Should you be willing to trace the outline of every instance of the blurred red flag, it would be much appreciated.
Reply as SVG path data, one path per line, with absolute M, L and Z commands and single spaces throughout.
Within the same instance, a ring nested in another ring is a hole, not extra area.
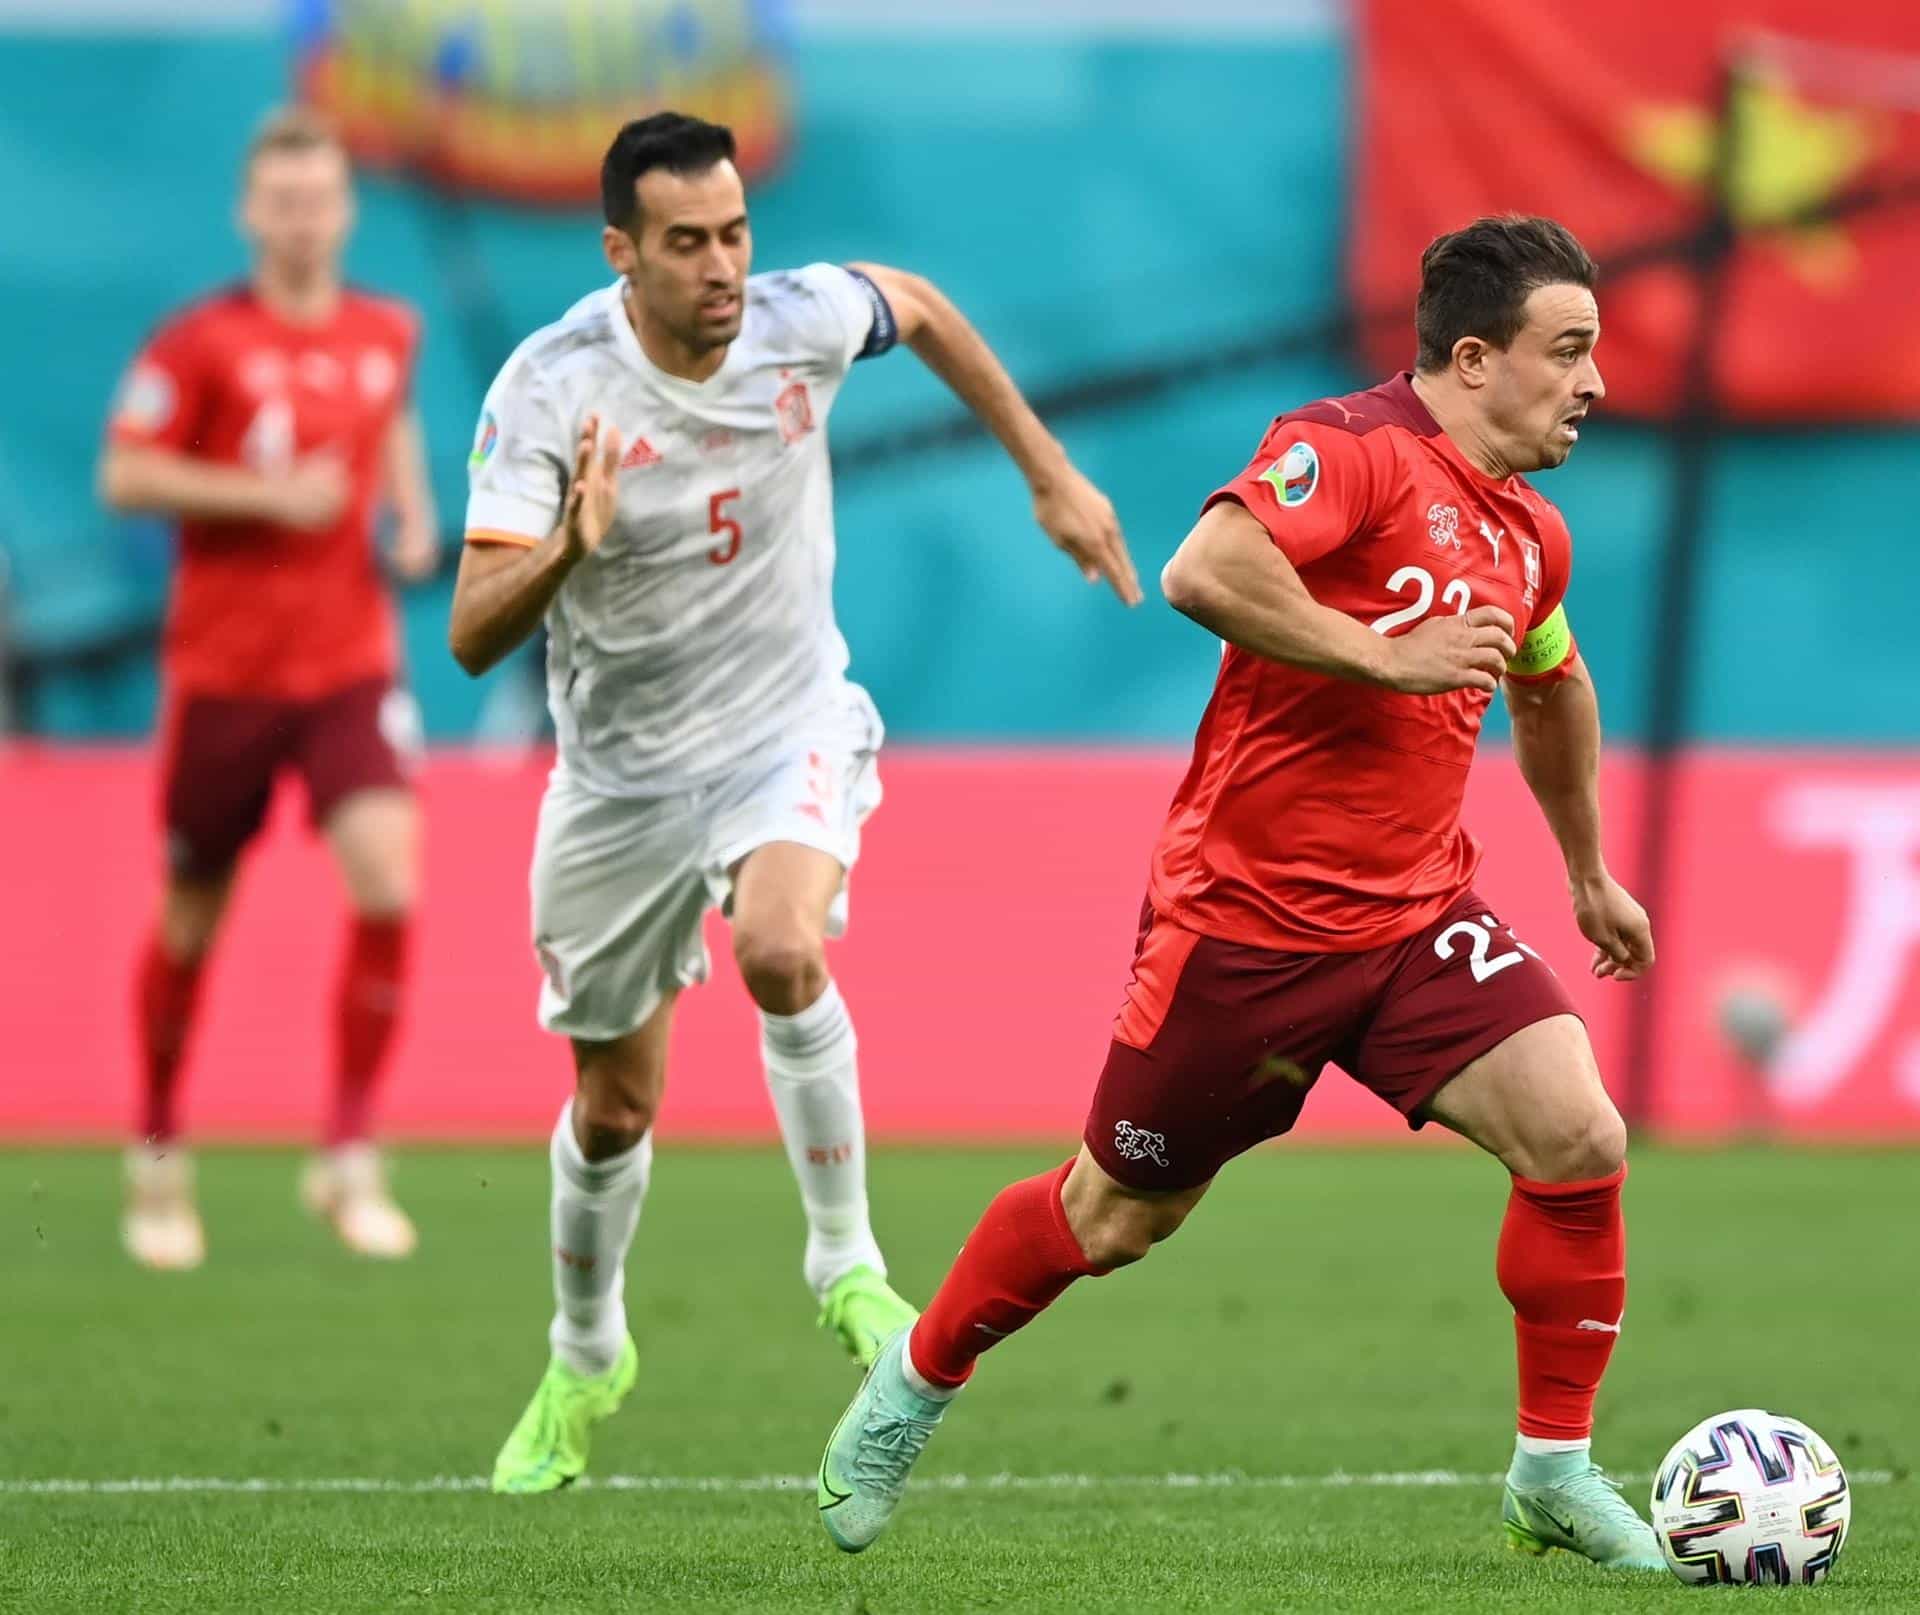
M 1739 61 L 1736 157 L 1728 191 L 1740 241 L 1727 276 L 1715 374 L 1722 408 L 1749 420 L 1920 416 L 1920 0 L 1616 0 L 1616 4 L 1548 6 L 1515 0 L 1362 0 L 1358 15 L 1361 135 L 1350 281 L 1358 308 L 1411 309 L 1420 253 L 1433 237 L 1488 212 L 1546 213 L 1569 225 L 1598 259 L 1623 266 L 1602 284 L 1602 365 L 1613 407 L 1648 417 L 1671 413 L 1679 399 L 1699 294 L 1682 249 L 1643 261 L 1640 249 L 1684 241 L 1705 219 L 1728 64 Z M 1406 323 L 1371 322 L 1364 343 L 1377 368 L 1405 367 L 1412 355 Z M 1806 223 L 1806 214 L 1839 203 L 1833 218 Z

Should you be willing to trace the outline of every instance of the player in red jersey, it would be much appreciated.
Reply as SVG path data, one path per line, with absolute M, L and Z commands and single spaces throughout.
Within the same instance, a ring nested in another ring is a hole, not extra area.
M 276 778 L 288 770 L 303 777 L 310 816 L 334 850 L 354 914 L 335 1006 L 336 1091 L 324 1143 L 302 1180 L 303 1197 L 356 1251 L 397 1258 L 414 1248 L 415 1230 L 392 1200 L 368 1138 L 370 1099 L 398 1020 L 418 862 L 418 814 L 405 778 L 418 743 L 417 709 L 398 685 L 396 627 L 373 536 L 383 495 L 399 517 L 392 561 L 403 577 L 425 577 L 437 561 L 436 525 L 417 420 L 407 401 L 417 341 L 416 319 L 404 305 L 343 287 L 338 264 L 353 217 L 347 157 L 327 129 L 303 113 L 284 113 L 268 121 L 248 153 L 240 216 L 256 255 L 251 281 L 200 300 L 161 326 L 132 366 L 115 404 L 100 480 L 110 506 L 169 515 L 179 523 L 179 559 L 164 638 L 163 797 L 169 862 L 157 926 L 139 962 L 136 996 L 144 1085 L 123 1233 L 130 1254 L 151 1268 L 195 1267 L 205 1252 L 186 1159 L 177 1146 L 176 1081 L 193 1020 L 203 967 L 228 903 L 240 853 L 262 824 Z
M 1419 1125 L 1434 1119 L 1499 1157 L 1513 1176 L 1496 1266 L 1516 1317 L 1520 1429 L 1503 1503 L 1509 1540 L 1531 1553 L 1564 1547 L 1612 1567 L 1661 1568 L 1654 1536 L 1590 1459 L 1592 1404 L 1624 1315 L 1623 1129 L 1565 988 L 1473 889 L 1480 848 L 1458 822 L 1466 776 L 1485 709 L 1504 678 L 1519 765 L 1564 853 L 1578 927 L 1595 944 L 1594 974 L 1629 982 L 1654 960 L 1647 915 L 1606 870 L 1599 837 L 1597 701 L 1566 624 L 1570 538 L 1561 517 L 1520 475 L 1563 463 L 1601 386 L 1593 263 L 1566 229 L 1545 219 L 1485 219 L 1433 243 L 1422 260 L 1418 369 L 1361 394 L 1315 403 L 1276 419 L 1247 470 L 1219 488 L 1162 576 L 1169 602 L 1227 642 L 1215 690 L 1154 856 L 1134 971 L 1076 1160 L 1003 1191 L 988 1208 L 923 1317 L 888 1343 L 828 1445 L 818 1479 L 823 1523 L 842 1549 L 864 1549 L 886 1525 L 914 1461 L 982 1352 L 1025 1325 L 1075 1281 L 1137 1260 L 1179 1227 L 1226 1160 L 1291 1127 L 1323 1065 L 1333 1061 Z

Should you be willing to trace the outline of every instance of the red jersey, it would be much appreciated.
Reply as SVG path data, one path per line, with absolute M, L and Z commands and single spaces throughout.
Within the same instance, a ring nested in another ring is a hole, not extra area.
M 1432 922 L 1470 886 L 1481 848 L 1459 823 L 1465 782 L 1490 694 L 1468 688 L 1438 695 L 1407 694 L 1288 666 L 1228 646 L 1182 782 L 1154 854 L 1149 897 L 1155 910 L 1190 931 L 1284 952 L 1347 952 L 1390 944 Z M 1404 374 L 1369 391 L 1311 404 L 1275 420 L 1249 467 L 1206 501 L 1235 500 L 1264 525 L 1316 600 L 1390 636 L 1409 631 L 1431 612 L 1495 605 L 1512 615 L 1519 639 L 1538 628 L 1557 642 L 1548 679 L 1566 676 L 1574 655 L 1557 616 L 1570 570 L 1571 538 L 1560 514 L 1518 475 L 1496 480 L 1474 467 L 1436 424 Z
M 346 508 L 330 530 L 300 531 L 261 521 L 183 520 L 165 638 L 166 681 L 178 692 L 308 700 L 371 677 L 391 677 L 397 661 L 393 615 L 373 543 L 375 515 L 384 484 L 387 431 L 406 401 L 416 346 L 416 317 L 401 303 L 347 290 L 325 323 L 294 325 L 271 312 L 249 289 L 240 286 L 196 303 L 161 327 L 135 361 L 117 398 L 109 431 L 114 442 L 162 447 L 213 462 L 283 473 L 298 459 L 324 450 L 346 464 L 352 485 Z

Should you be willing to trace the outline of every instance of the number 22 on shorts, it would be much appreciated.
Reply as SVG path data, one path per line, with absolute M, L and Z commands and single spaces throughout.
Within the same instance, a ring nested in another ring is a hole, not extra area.
M 1508 932 L 1514 943 L 1514 950 L 1490 955 L 1491 934 L 1498 924 L 1491 915 L 1485 915 L 1478 924 L 1461 920 L 1441 932 L 1434 942 L 1434 951 L 1441 960 L 1448 961 L 1455 957 L 1457 941 L 1464 939 L 1467 945 L 1468 962 L 1476 983 L 1483 983 L 1509 966 L 1520 963 L 1524 956 L 1539 957 L 1532 949 Z
M 741 493 L 740 489 L 729 489 L 711 495 L 709 503 L 710 533 L 726 534 L 727 543 L 708 552 L 708 561 L 717 566 L 728 565 L 738 556 L 742 544 L 742 530 L 738 521 L 724 514 L 724 507 L 728 501 L 738 499 Z

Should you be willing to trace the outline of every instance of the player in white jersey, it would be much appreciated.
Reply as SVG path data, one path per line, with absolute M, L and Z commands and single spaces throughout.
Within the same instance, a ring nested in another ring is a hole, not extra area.
M 840 931 L 863 819 L 878 803 L 879 718 L 865 692 L 845 678 L 849 657 L 831 611 L 834 541 L 825 419 L 850 365 L 905 341 L 992 431 L 1028 479 L 1039 525 L 1091 580 L 1106 579 L 1128 605 L 1141 595 L 1109 501 L 1072 466 L 978 334 L 926 280 L 871 264 L 748 276 L 752 236 L 728 130 L 666 112 L 624 127 L 603 164 L 604 250 L 619 279 L 522 344 L 488 392 L 471 461 L 471 500 L 449 643 L 469 673 L 490 667 L 547 621 L 549 697 L 561 753 L 542 806 L 532 868 L 534 946 L 544 971 L 541 1022 L 572 1040 L 577 1086 L 551 1138 L 555 1313 L 547 1373 L 495 1463 L 496 1491 L 549 1491 L 583 1472 L 592 1425 L 615 1409 L 635 1379 L 636 1353 L 623 1310 L 623 1266 L 647 1184 L 676 995 L 708 975 L 701 922 L 716 905 L 731 918 L 733 951 L 760 1014 L 767 1080 L 809 1224 L 803 1271 L 827 1326 L 863 1365 L 915 1311 L 892 1290 L 869 1222 L 853 1025 L 827 970 L 824 940 Z

